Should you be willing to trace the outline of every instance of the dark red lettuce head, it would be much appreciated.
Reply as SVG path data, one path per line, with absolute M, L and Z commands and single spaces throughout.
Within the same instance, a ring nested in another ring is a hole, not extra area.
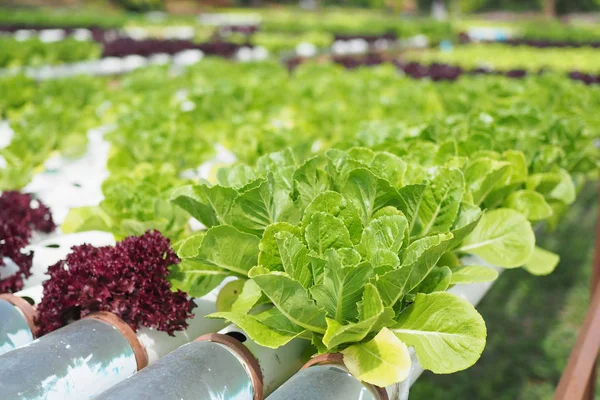
M 28 227 L 29 229 L 48 233 L 52 232 L 56 227 L 53 221 L 49 208 L 40 201 L 35 199 L 29 194 L 25 194 L 15 191 L 8 191 L 1 194 L 0 199 L 0 221 L 6 221 L 11 220 Z
M 28 228 L 13 221 L 4 221 L 0 220 L 0 270 L 7 271 L 10 267 L 10 274 L 4 273 L 0 273 L 0 293 L 12 293 L 23 289 L 23 280 L 29 276 L 32 265 L 33 253 L 31 252 L 25 253 L 23 249 L 29 244 L 30 232 Z M 16 265 L 16 271 L 12 271 L 11 266 L 7 265 L 9 263 Z
M 24 248 L 28 245 L 32 234 L 32 229 L 48 233 L 55 229 L 55 225 L 48 207 L 28 194 L 23 194 L 16 191 L 7 191 L 0 194 L 0 270 L 5 272 L 0 274 L 0 293 L 11 293 L 22 289 L 24 278 L 30 276 L 33 256 L 32 252 L 24 252 Z M 17 270 L 15 274 L 13 269 Z
M 40 329 L 41 334 L 45 334 L 96 311 L 106 311 L 116 314 L 135 330 L 142 326 L 150 327 L 173 335 L 174 331 L 182 330 L 187 327 L 186 319 L 192 317 L 191 311 L 195 307 L 195 303 L 187 298 L 186 293 L 179 291 L 173 292 L 167 279 L 169 265 L 181 262 L 171 248 L 169 240 L 156 231 L 149 231 L 139 237 L 128 237 L 114 246 L 96 247 L 89 245 L 74 246 L 67 258 L 48 268 L 49 279 L 44 284 L 43 301 L 39 304 L 36 322 Z

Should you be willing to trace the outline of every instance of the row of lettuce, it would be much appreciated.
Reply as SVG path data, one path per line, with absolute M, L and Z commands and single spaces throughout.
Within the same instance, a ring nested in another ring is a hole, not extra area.
M 58 42 L 50 43 L 45 43 L 38 38 L 34 38 L 23 41 L 18 40 L 14 38 L 0 38 L 0 48 L 2 48 L 2 52 L 0 52 L 0 68 L 41 67 L 51 65 L 67 64 L 91 60 L 96 60 L 100 58 L 102 54 L 102 45 L 92 42 L 83 42 L 70 38 Z
M 475 364 L 486 343 L 485 321 L 468 302 L 445 291 L 455 284 L 492 281 L 497 273 L 482 263 L 508 268 L 523 267 L 534 274 L 549 274 L 559 261 L 557 256 L 536 246 L 532 224 L 556 225 L 586 179 L 597 178 L 599 153 L 594 145 L 600 122 L 593 110 L 600 104 L 600 91 L 553 75 L 535 76 L 517 81 L 488 76 L 464 78 L 454 83 L 436 83 L 402 78 L 391 65 L 350 71 L 331 65 L 303 65 L 291 76 L 278 63 L 241 64 L 211 59 L 177 74 L 167 68 L 151 68 L 130 74 L 117 82 L 99 78 L 76 78 L 36 83 L 21 77 L 2 78 L 2 86 L 15 89 L 0 101 L 2 112 L 15 132 L 10 144 L 0 151 L 6 165 L 0 171 L 2 190 L 21 188 L 53 152 L 75 157 L 85 150 L 86 132 L 91 126 L 114 125 L 106 137 L 112 146 L 107 165 L 110 175 L 103 185 L 104 199 L 98 206 L 73 209 L 60 229 L 64 232 L 98 229 L 113 232 L 118 239 L 156 229 L 172 240 L 179 259 L 169 268 L 169 284 L 195 298 L 209 292 L 229 276 L 237 277 L 234 290 L 223 290 L 218 313 L 210 316 L 236 322 L 255 342 L 274 349 L 292 340 L 310 340 L 318 353 L 342 352 L 350 371 L 361 380 L 381 386 L 404 380 L 411 369 L 407 346 L 413 346 L 421 366 L 436 373 L 453 373 Z M 213 157 L 221 145 L 239 160 L 201 179 L 199 168 Z M 62 267 L 46 287 L 61 287 L 60 279 L 70 279 Z M 204 228 L 193 231 L 189 224 L 190 216 L 201 222 Z M 54 300 L 52 313 L 70 312 Z
M 353 13 L 346 10 L 326 9 L 316 13 L 293 9 L 283 8 L 272 10 L 268 9 L 249 12 L 238 10 L 217 14 L 224 26 L 215 25 L 206 18 L 164 16 L 156 19 L 137 16 L 128 20 L 117 15 L 94 19 L 92 13 L 84 13 L 80 16 L 48 10 L 44 12 L 9 12 L 0 19 L 0 27 L 12 33 L 17 28 L 24 29 L 28 27 L 39 30 L 46 26 L 50 28 L 98 28 L 137 35 L 141 30 L 147 38 L 165 39 L 173 29 L 181 26 L 193 29 L 193 37 L 185 37 L 193 43 L 204 43 L 216 38 L 241 45 L 262 46 L 272 54 L 278 55 L 282 52 L 293 52 L 300 43 L 309 43 L 319 49 L 328 49 L 334 41 L 336 34 L 371 35 L 390 35 L 394 37 L 407 37 L 423 34 L 435 38 L 435 43 L 451 35 L 451 25 L 427 19 L 408 19 L 400 20 L 395 16 L 369 11 Z M 0 62 L 0 67 L 36 66 L 94 59 L 104 53 L 110 54 L 114 51 L 102 51 L 103 47 L 115 47 L 109 41 L 95 44 L 68 39 L 63 42 L 44 43 L 34 36 L 24 41 L 10 37 L 2 39 L 0 44 L 4 50 Z M 251 24 L 261 21 L 258 33 L 251 29 L 242 29 L 247 18 Z
M 356 34 L 377 35 L 393 33 L 401 37 L 407 37 L 419 34 L 436 37 L 438 41 L 452 36 L 452 23 L 423 18 L 400 18 L 396 15 L 379 11 L 330 8 L 324 8 L 314 12 L 291 7 L 270 8 L 246 10 L 242 9 L 217 9 L 196 15 L 192 14 L 180 15 L 155 15 L 106 13 L 101 10 L 88 12 L 80 11 L 75 13 L 64 10 L 41 9 L 37 10 L 8 10 L 0 16 L 0 25 L 39 29 L 48 28 L 89 28 L 120 29 L 130 27 L 153 28 L 175 26 L 192 26 L 200 29 L 204 26 L 258 26 L 260 31 L 269 33 L 296 34 L 308 32 L 336 34 Z
M 435 45 L 443 41 L 458 41 L 458 33 L 480 25 L 495 26 L 493 22 L 471 20 L 443 22 L 422 18 L 400 18 L 396 15 L 362 10 L 358 12 L 326 8 L 317 13 L 293 8 L 277 8 L 256 10 L 227 10 L 196 16 L 170 16 L 152 17 L 136 16 L 129 19 L 117 14 L 102 18 L 89 13 L 79 15 L 53 11 L 6 12 L 0 19 L 0 31 L 13 32 L 18 29 L 40 30 L 46 26 L 50 28 L 90 28 L 99 42 L 79 41 L 69 37 L 59 42 L 45 43 L 34 35 L 26 40 L 7 37 L 0 39 L 0 45 L 4 50 L 0 56 L 0 67 L 40 66 L 93 60 L 105 55 L 137 54 L 146 55 L 151 51 L 145 47 L 161 45 L 161 51 L 188 48 L 216 40 L 243 46 L 261 46 L 272 55 L 277 56 L 294 53 L 299 45 L 308 45 L 318 50 L 329 50 L 338 38 L 352 38 L 369 40 L 380 38 L 378 49 L 386 48 L 397 39 L 406 39 L 420 35 L 428 38 L 428 43 Z M 529 57 L 529 48 L 515 48 L 499 45 L 482 48 L 462 45 L 462 51 L 450 53 L 449 58 L 457 58 L 461 66 L 467 63 L 492 64 L 503 70 L 516 68 L 531 69 L 549 68 L 559 71 L 565 70 L 595 72 L 596 51 L 592 47 L 566 48 L 557 53 L 553 51 L 539 51 L 539 57 Z M 521 22 L 497 25 L 503 29 L 510 29 L 516 36 L 529 40 L 547 39 L 548 43 L 597 43 L 598 30 L 586 25 L 568 25 L 556 23 Z M 143 39 L 160 39 L 143 46 L 132 42 L 112 43 L 117 36 L 130 34 L 138 40 L 141 31 Z M 167 38 L 179 37 L 181 28 L 186 32 L 185 43 L 171 43 Z M 434 55 L 441 62 L 448 54 Z
M 291 76 L 276 63 L 238 64 L 220 60 L 208 60 L 174 77 L 167 68 L 151 68 L 123 78 L 116 85 L 107 79 L 83 77 L 37 83 L 22 77 L 7 77 L 0 81 L 10 95 L 2 98 L 2 112 L 15 133 L 10 145 L 2 150 L 5 167 L 0 172 L 1 189 L 21 188 L 55 151 L 69 157 L 81 155 L 86 149 L 86 133 L 90 128 L 116 123 L 117 127 L 106 136 L 113 146 L 108 164 L 111 176 L 105 184 L 105 208 L 115 233 L 124 220 L 149 221 L 155 210 L 154 199 L 168 197 L 168 188 L 197 175 L 198 166 L 215 156 L 213 144 L 220 143 L 241 162 L 252 164 L 262 155 L 289 147 L 300 161 L 330 147 L 383 146 L 394 137 L 430 135 L 433 131 L 442 136 L 469 135 L 476 129 L 501 144 L 495 146 L 523 150 L 529 160 L 542 148 L 552 157 L 573 157 L 569 164 L 593 165 L 594 150 L 589 141 L 600 121 L 591 110 L 600 102 L 597 88 L 585 89 L 558 76 L 547 75 L 515 81 L 490 76 L 464 78 L 451 84 L 412 80 L 401 76 L 390 66 L 381 66 L 374 69 L 349 71 L 330 65 L 303 65 Z M 168 226 L 175 232 L 185 232 L 185 217 L 166 208 Z M 415 141 L 420 146 L 439 147 L 435 139 Z M 132 186 L 138 190 L 126 191 L 133 198 L 122 200 L 123 189 Z M 543 147 L 535 140 L 542 136 L 549 142 Z
M 548 70 L 560 72 L 567 72 L 576 71 L 600 74 L 599 62 L 600 58 L 600 53 L 597 49 L 589 48 L 545 48 L 533 49 L 525 47 L 514 47 L 501 44 L 471 44 L 458 46 L 451 51 L 441 51 L 433 49 L 425 51 L 410 52 L 405 55 L 405 59 L 427 63 L 445 63 L 471 69 L 482 67 L 503 71 L 514 69 L 522 69 L 533 72 L 541 70 Z
M 295 53 L 296 46 L 301 42 L 311 43 L 318 48 L 328 50 L 317 58 L 322 62 L 334 62 L 349 68 L 365 65 L 375 65 L 391 61 L 397 64 L 401 70 L 414 77 L 429 77 L 433 79 L 454 79 L 466 71 L 477 73 L 505 73 L 511 76 L 519 77 L 527 73 L 543 73 L 547 72 L 566 73 L 572 78 L 582 80 L 588 83 L 598 83 L 600 76 L 598 65 L 600 52 L 592 47 L 569 48 L 540 48 L 514 47 L 501 44 L 477 44 L 459 45 L 449 51 L 432 48 L 425 50 L 407 50 L 400 53 L 390 47 L 391 43 L 387 38 L 384 46 L 380 40 L 362 41 L 366 47 L 357 46 L 368 53 L 360 55 L 340 55 L 328 52 L 334 36 L 306 33 L 289 40 L 267 33 L 257 32 L 250 42 L 242 38 L 237 41 L 230 37 L 225 40 L 205 41 L 149 39 L 139 40 L 122 37 L 103 43 L 88 41 L 84 42 L 71 38 L 56 42 L 46 43 L 37 38 L 21 41 L 14 38 L 0 38 L 0 46 L 4 49 L 0 56 L 0 68 L 17 69 L 27 67 L 40 67 L 98 60 L 107 57 L 141 56 L 146 57 L 173 55 L 186 51 L 202 51 L 205 55 L 229 58 L 262 58 L 288 52 L 281 60 L 290 68 L 311 59 Z M 455 70 L 428 72 L 422 69 L 438 65 L 450 67 Z M 411 62 L 419 64 L 418 71 L 403 67 Z M 344 48 L 352 53 L 352 41 Z
M 597 25 L 576 20 L 568 23 L 536 19 L 508 21 L 483 21 L 463 15 L 459 20 L 441 21 L 424 18 L 398 17 L 397 13 L 374 10 L 324 7 L 314 12 L 291 7 L 278 7 L 276 8 L 231 9 L 217 8 L 198 15 L 190 14 L 180 15 L 132 14 L 96 9 L 79 9 L 75 12 L 51 8 L 29 9 L 10 9 L 0 14 L 0 25 L 19 27 L 46 28 L 91 28 L 118 29 L 130 26 L 139 27 L 182 26 L 207 25 L 205 15 L 218 14 L 221 24 L 251 25 L 259 22 L 259 29 L 265 32 L 287 34 L 298 34 L 306 32 L 323 32 L 331 34 L 378 34 L 395 33 L 402 38 L 424 33 L 435 42 L 442 40 L 453 40 L 458 33 L 467 31 L 473 27 L 488 26 L 509 30 L 514 36 L 529 40 L 544 40 L 582 42 L 597 41 L 600 35 Z

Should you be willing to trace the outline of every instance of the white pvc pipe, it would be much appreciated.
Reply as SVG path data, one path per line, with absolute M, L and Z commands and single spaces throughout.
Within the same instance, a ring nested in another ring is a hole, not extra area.
M 16 305 L 0 297 L 0 355 L 19 347 L 26 345 L 34 340 L 34 335 L 31 327 L 23 311 Z
M 3 354 L 0 358 L 2 369 L 0 376 L 0 392 L 3 398 L 32 400 L 36 399 L 77 400 L 89 399 L 130 376 L 138 369 L 134 351 L 126 338 L 114 326 L 102 321 L 88 318 L 78 321 L 21 347 Z
M 309 341 L 301 339 L 294 339 L 285 345 L 275 349 L 267 348 L 259 345 L 247 336 L 244 331 L 237 326 L 232 324 L 217 333 L 224 334 L 238 333 L 247 338 L 242 342 L 250 351 L 256 359 L 261 369 L 263 384 L 263 391 L 265 396 L 269 394 L 282 384 L 301 368 L 307 356 L 306 351 L 309 346 Z
M 202 399 L 210 400 L 233 399 L 248 400 L 260 398 L 267 395 L 292 375 L 301 367 L 303 354 L 310 342 L 296 339 L 277 349 L 269 349 L 260 346 L 246 336 L 244 332 L 235 325 L 230 325 L 215 335 L 211 335 L 182 346 L 159 361 L 103 393 L 97 399 L 108 400 L 126 399 L 137 400 L 157 400 Z
M 195 341 L 179 348 L 162 359 L 158 362 L 143 369 L 129 378 L 110 388 L 95 398 L 97 400 L 178 400 L 184 399 L 221 400 L 251 400 L 254 396 L 254 389 L 253 382 L 245 367 L 230 348 L 222 344 L 209 341 Z

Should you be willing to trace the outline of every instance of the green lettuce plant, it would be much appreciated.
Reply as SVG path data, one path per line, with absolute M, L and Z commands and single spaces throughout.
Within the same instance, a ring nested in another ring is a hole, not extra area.
M 104 81 L 84 76 L 52 80 L 36 83 L 22 76 L 8 76 L 0 78 L 0 91 L 7 93 L 0 102 L 0 118 L 6 118 L 14 134 L 5 147 L 0 146 L 0 190 L 11 190 L 20 189 L 27 185 L 35 173 L 44 170 L 44 162 L 51 156 L 57 153 L 66 158 L 80 157 L 87 149 L 87 133 L 90 128 L 98 127 L 100 119 L 96 112 L 99 102 L 99 94 L 104 87 Z
M 463 370 L 477 361 L 485 344 L 486 331 L 483 319 L 468 302 L 445 291 L 454 284 L 494 280 L 498 273 L 485 265 L 461 265 L 461 256 L 471 253 L 496 266 L 511 268 L 535 262 L 535 235 L 525 214 L 504 206 L 503 200 L 526 182 L 522 156 L 508 153 L 492 159 L 488 153 L 473 159 L 449 154 L 437 167 L 426 167 L 386 152 L 376 152 L 366 148 L 353 148 L 347 151 L 332 149 L 299 165 L 289 150 L 261 157 L 255 168 L 239 165 L 220 170 L 217 185 L 203 184 L 180 187 L 171 200 L 202 222 L 208 229 L 178 243 L 178 255 L 184 260 L 171 271 L 172 286 L 197 296 L 207 293 L 227 276 L 237 276 L 236 289 L 222 291 L 219 311 L 209 317 L 226 319 L 239 325 L 252 339 L 263 346 L 276 348 L 296 338 L 310 340 L 319 353 L 342 352 L 350 371 L 361 380 L 383 386 L 405 379 L 411 365 L 407 346 L 413 346 L 421 366 L 439 374 Z M 489 212 L 481 208 L 490 203 Z
M 104 198 L 98 206 L 90 206 L 74 208 L 70 210 L 61 226 L 62 232 L 66 233 L 96 230 L 111 232 L 119 239 L 134 235 L 140 235 L 150 229 L 160 230 L 165 236 L 174 239 L 179 239 L 189 232 L 188 222 L 189 218 L 185 212 L 172 204 L 169 200 L 173 188 L 187 181 L 178 178 L 174 169 L 170 166 L 166 165 L 159 169 L 155 169 L 151 164 L 140 164 L 129 172 L 121 172 L 110 176 L 103 182 L 102 187 Z

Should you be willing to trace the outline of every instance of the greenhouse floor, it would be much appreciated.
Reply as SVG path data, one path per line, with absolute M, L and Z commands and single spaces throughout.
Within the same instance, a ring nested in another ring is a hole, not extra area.
M 597 184 L 588 184 L 582 191 L 578 199 L 552 235 L 539 235 L 541 246 L 561 255 L 561 262 L 551 275 L 544 277 L 536 277 L 521 269 L 506 272 L 479 305 L 478 309 L 486 321 L 488 332 L 487 345 L 480 360 L 467 371 L 450 375 L 435 375 L 427 371 L 411 390 L 411 400 L 463 399 L 526 400 L 551 399 L 576 339 L 579 327 L 584 318 L 588 304 L 590 277 L 592 267 L 595 224 L 597 217 Z M 598 390 L 595 399 L 600 399 Z M 600 378 L 596 385 L 600 388 Z

